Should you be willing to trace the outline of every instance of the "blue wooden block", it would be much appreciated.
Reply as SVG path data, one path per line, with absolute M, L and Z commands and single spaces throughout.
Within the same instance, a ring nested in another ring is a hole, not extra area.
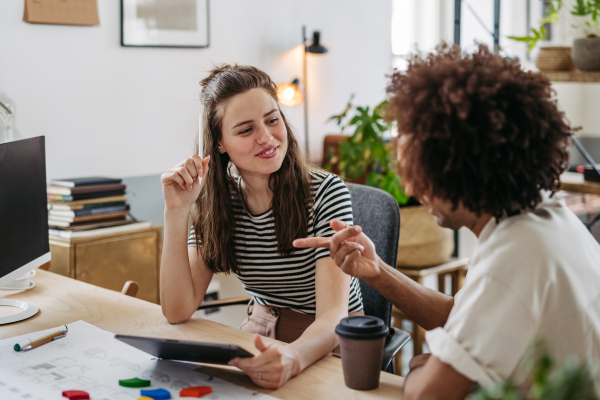
M 152 398 L 156 400 L 166 400 L 171 399 L 171 397 L 170 392 L 164 389 L 160 388 L 159 389 L 149 390 L 141 390 L 141 396 L 144 396 Z

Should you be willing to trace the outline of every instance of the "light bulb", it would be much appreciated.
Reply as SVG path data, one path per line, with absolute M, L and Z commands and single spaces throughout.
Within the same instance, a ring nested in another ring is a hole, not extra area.
M 287 100 L 289 100 L 293 98 L 294 94 L 294 89 L 290 87 L 289 87 L 284 91 L 283 96 L 283 98 Z

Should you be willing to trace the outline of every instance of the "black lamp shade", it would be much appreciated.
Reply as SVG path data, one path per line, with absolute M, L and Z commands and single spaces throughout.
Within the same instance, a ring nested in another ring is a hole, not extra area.
M 329 50 L 328 49 L 321 45 L 320 42 L 320 32 L 318 31 L 314 31 L 313 34 L 313 40 L 312 44 L 306 47 L 306 52 L 314 54 L 321 54 L 325 53 Z

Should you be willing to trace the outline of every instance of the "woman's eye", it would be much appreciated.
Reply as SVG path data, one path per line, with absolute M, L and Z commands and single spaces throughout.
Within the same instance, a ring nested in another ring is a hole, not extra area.
M 247 128 L 249 129 L 246 129 L 238 133 L 242 135 L 247 134 L 253 129 L 251 128 Z
M 273 124 L 277 122 L 278 120 L 279 119 L 275 117 L 275 118 L 270 119 L 269 122 L 271 124 Z

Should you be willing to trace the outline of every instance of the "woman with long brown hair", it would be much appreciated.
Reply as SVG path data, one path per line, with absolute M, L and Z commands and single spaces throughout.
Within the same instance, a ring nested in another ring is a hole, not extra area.
M 203 157 L 194 155 L 163 174 L 161 178 L 165 203 L 165 232 L 160 281 L 160 294 L 163 313 L 170 323 L 186 322 L 200 305 L 214 273 L 235 273 L 252 297 L 251 312 L 241 329 L 290 343 L 265 345 L 257 334 L 254 345 L 262 352 L 250 359 L 236 359 L 231 363 L 245 371 L 257 385 L 275 389 L 338 346 L 334 328 L 349 313 L 362 313 L 362 300 L 358 281 L 345 275 L 335 264 L 326 250 L 293 249 L 293 239 L 307 236 L 326 237 L 334 235 L 329 222 L 337 218 L 352 224 L 352 212 L 349 194 L 343 182 L 335 175 L 311 170 L 278 104 L 275 85 L 268 75 L 254 67 L 223 65 L 213 70 L 202 82 L 201 100 L 203 105 Z M 190 214 L 193 226 L 189 238 L 187 231 Z

